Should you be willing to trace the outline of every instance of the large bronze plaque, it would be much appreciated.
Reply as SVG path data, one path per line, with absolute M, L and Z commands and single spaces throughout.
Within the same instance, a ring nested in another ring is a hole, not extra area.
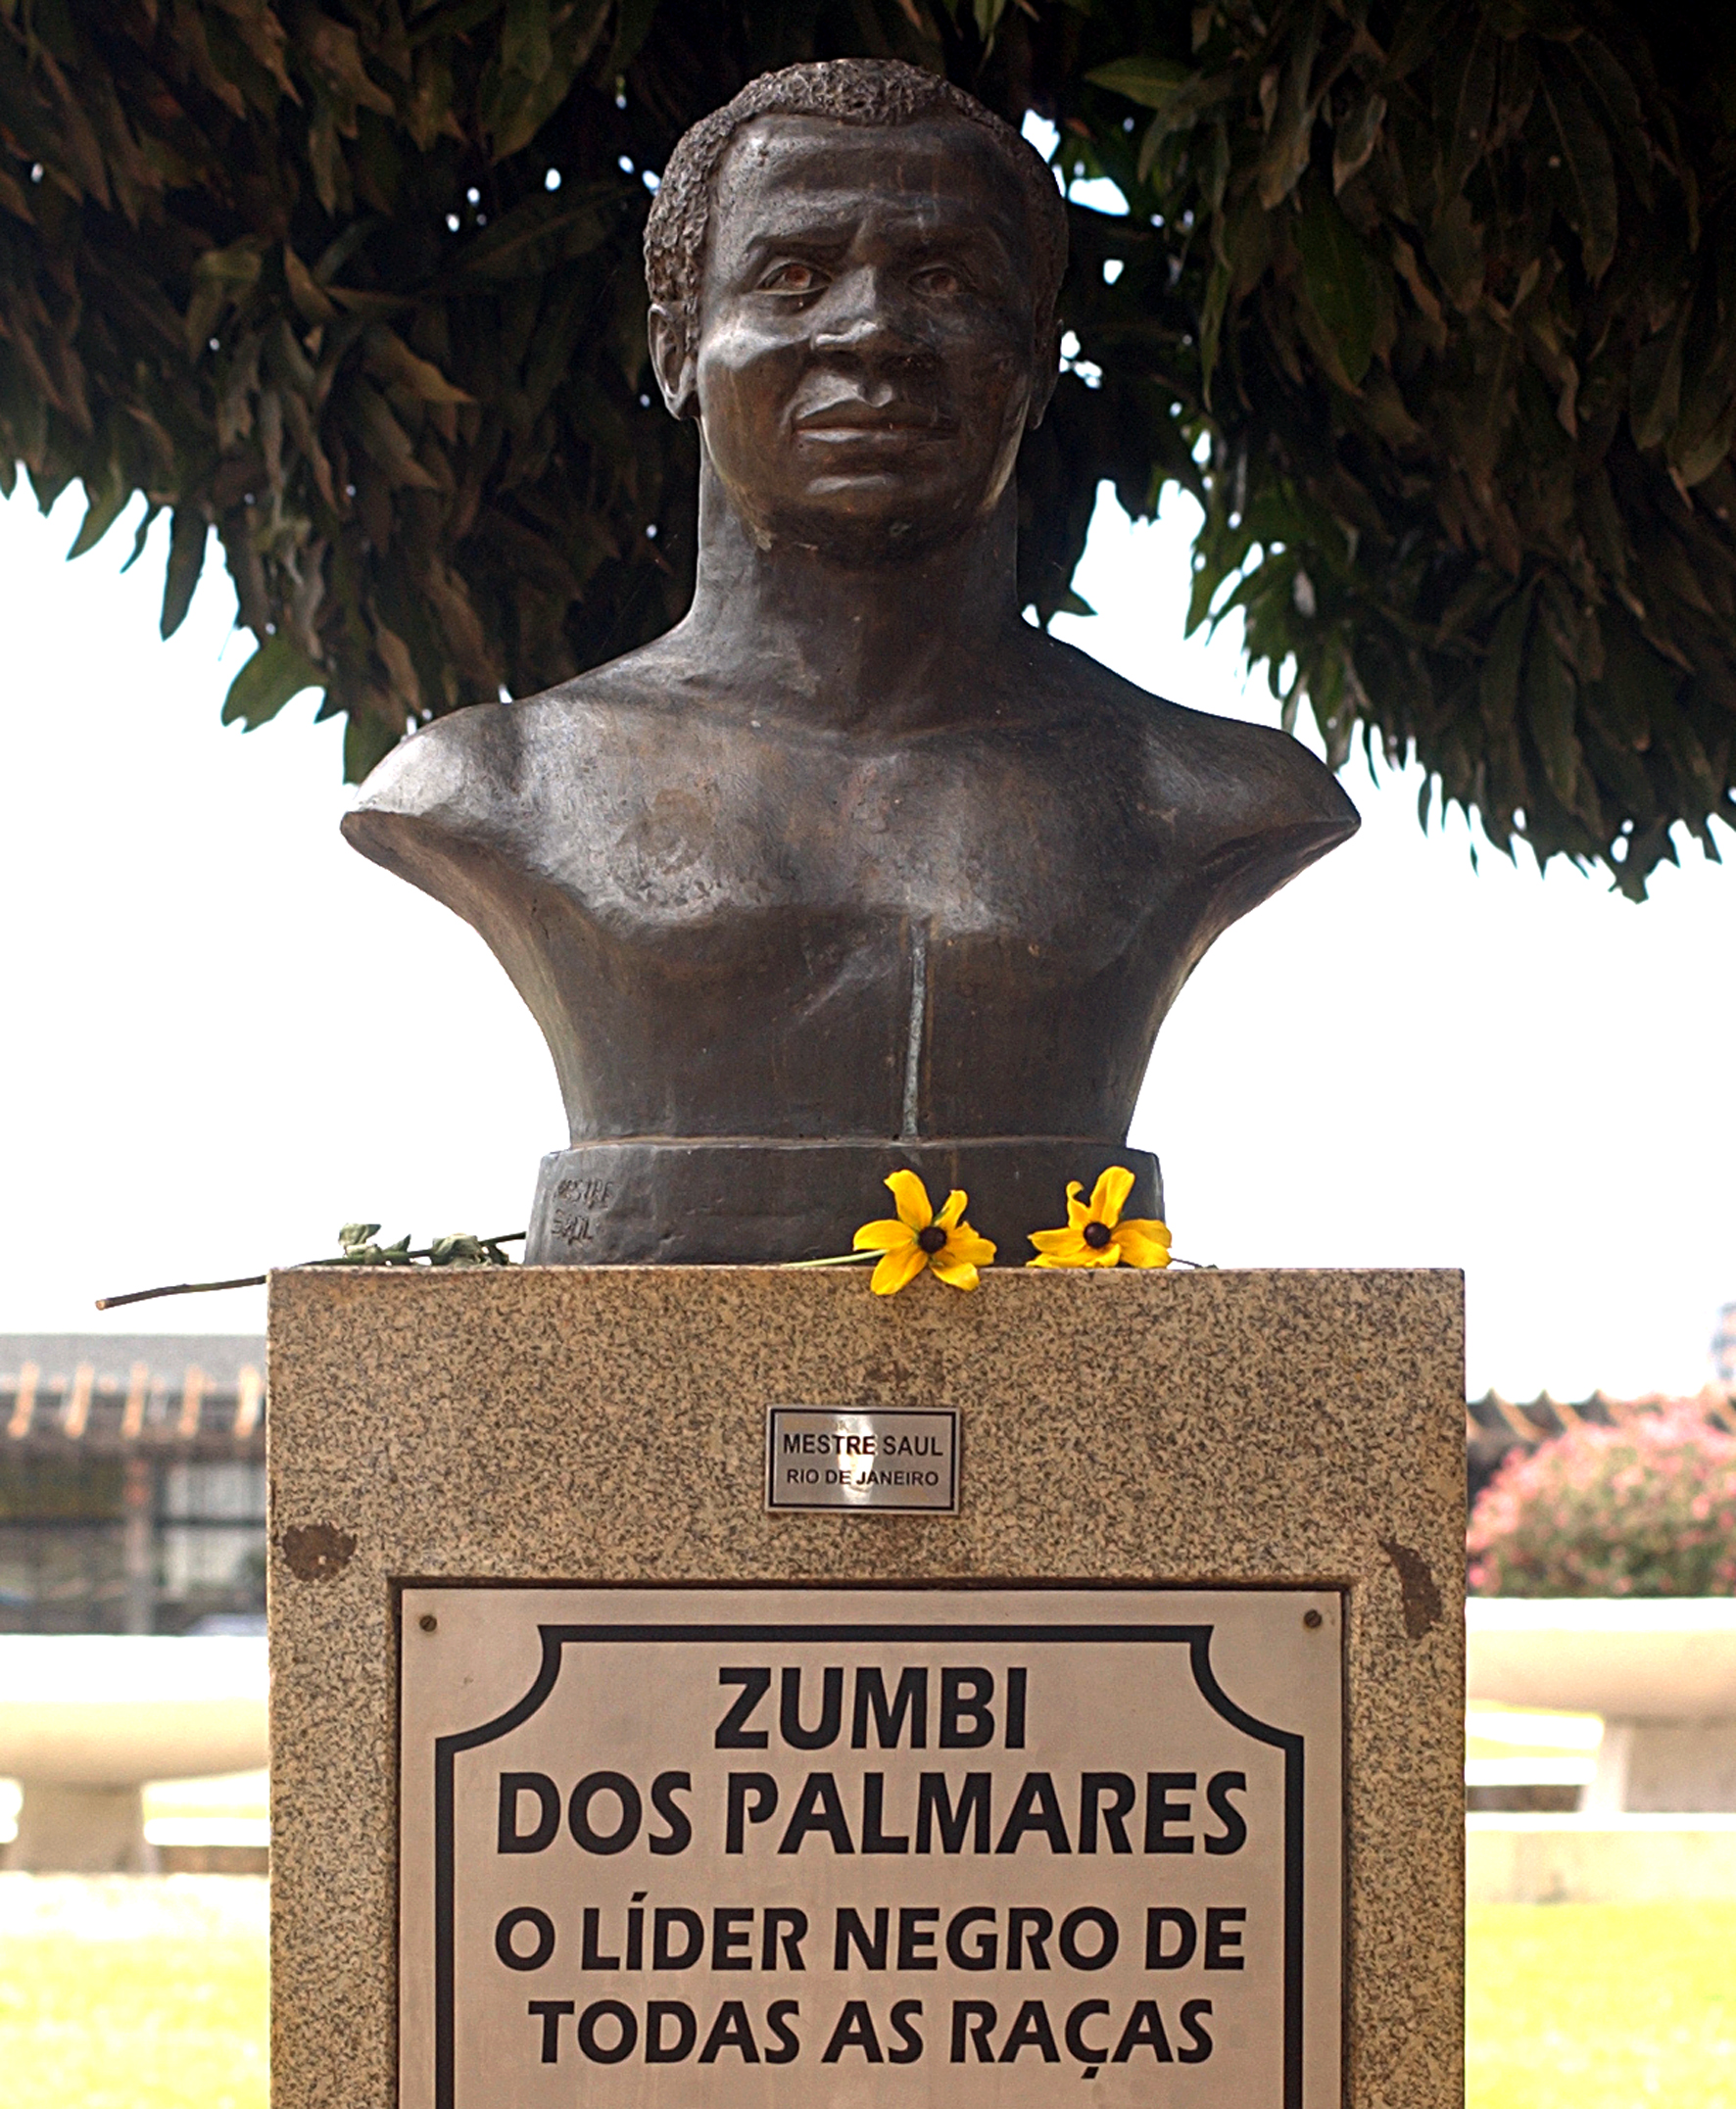
M 1107 2109 L 1326 2109 L 1340 2101 L 1342 1612 L 1335 1591 L 1269 1588 L 629 1589 L 458 1584 L 402 1591 L 400 2072 L 403 2109 L 659 2109 L 698 2100 L 766 2109 L 1020 2109 L 1068 2093 Z

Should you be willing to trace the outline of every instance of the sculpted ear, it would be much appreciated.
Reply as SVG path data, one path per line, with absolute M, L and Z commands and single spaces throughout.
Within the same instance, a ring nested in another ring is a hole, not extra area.
M 1060 356 L 1058 323 L 1037 341 L 1035 359 L 1036 376 L 1026 419 L 1026 429 L 1032 432 L 1040 426 L 1058 381 Z
M 670 413 L 681 420 L 698 417 L 696 361 L 688 346 L 687 332 L 681 319 L 662 304 L 652 304 L 648 313 L 648 339 L 651 358 L 661 395 Z

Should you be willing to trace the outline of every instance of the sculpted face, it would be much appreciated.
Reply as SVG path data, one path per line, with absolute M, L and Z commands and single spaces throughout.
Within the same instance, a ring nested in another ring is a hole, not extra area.
M 1053 383 L 1052 355 L 1036 341 L 1023 212 L 1017 188 L 991 144 L 967 123 L 939 120 L 882 129 L 785 116 L 754 120 L 735 140 L 715 178 L 696 347 L 684 358 L 672 322 L 653 316 L 653 349 L 670 408 L 699 417 L 710 464 L 734 507 L 760 541 L 783 538 L 867 559 L 933 547 L 989 515 L 1010 480 L 1023 432 L 1040 416 Z

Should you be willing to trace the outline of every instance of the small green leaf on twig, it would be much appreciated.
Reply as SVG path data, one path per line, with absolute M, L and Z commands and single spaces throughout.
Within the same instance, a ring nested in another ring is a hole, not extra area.
M 436 1267 L 506 1267 L 513 1264 L 504 1248 L 526 1237 L 525 1231 L 481 1238 L 467 1233 L 452 1234 L 434 1241 L 431 1246 L 410 1250 L 409 1235 L 384 1248 L 372 1242 L 380 1227 L 379 1223 L 346 1223 L 339 1233 L 340 1254 L 297 1264 L 298 1268 L 360 1266 L 411 1266 L 423 1262 Z M 241 1277 L 168 1285 L 96 1300 L 96 1309 L 103 1310 L 173 1296 L 265 1285 L 268 1276 L 262 1273 Z
M 429 1263 L 435 1267 L 498 1267 L 511 1264 L 497 1240 L 479 1238 L 469 1234 L 455 1234 L 435 1240 L 428 1252 Z

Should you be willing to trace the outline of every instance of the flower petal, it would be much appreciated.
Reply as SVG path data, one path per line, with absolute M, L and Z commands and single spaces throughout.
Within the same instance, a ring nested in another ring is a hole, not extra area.
M 1119 1248 L 1127 1264 L 1144 1268 L 1163 1268 L 1170 1264 L 1170 1236 L 1166 1225 L 1155 1220 L 1130 1220 L 1117 1225 L 1111 1232 L 1112 1243 Z
M 992 1264 L 997 1249 L 994 1243 L 980 1236 L 968 1223 L 961 1223 L 949 1233 L 947 1240 L 937 1260 L 952 1264 L 962 1263 L 977 1267 L 985 1267 Z
M 1104 1264 L 1104 1253 L 1089 1246 L 1081 1238 L 1073 1237 L 1065 1247 L 1059 1247 L 1040 1254 L 1032 1264 L 1059 1268 L 1095 1267 Z
M 1028 1233 L 1029 1241 L 1042 1254 L 1063 1258 L 1086 1249 L 1081 1229 L 1078 1225 L 1066 1228 L 1045 1230 Z
M 862 1225 L 853 1233 L 852 1248 L 857 1251 L 889 1251 L 900 1249 L 907 1244 L 914 1243 L 915 1234 L 905 1222 L 896 1219 L 880 1219 Z
M 1077 1229 L 1091 1219 L 1089 1207 L 1081 1199 L 1084 1190 L 1080 1181 L 1070 1181 L 1067 1188 L 1067 1208 L 1070 1226 Z
M 905 1168 L 889 1175 L 884 1182 L 893 1195 L 896 1212 L 900 1220 L 912 1230 L 918 1232 L 930 1226 L 934 1219 L 932 1207 L 925 1186 L 917 1174 Z
M 1112 1267 L 1118 1264 L 1119 1254 L 1114 1244 L 1099 1248 L 1091 1246 L 1082 1240 L 1072 1252 L 1045 1256 L 1045 1264 L 1054 1266 L 1093 1268 Z
M 1167 1268 L 1169 1264 L 1169 1247 L 1146 1235 L 1144 1223 L 1117 1223 L 1110 1233 L 1110 1238 L 1130 1268 Z
M 903 1250 L 887 1252 L 878 1262 L 873 1271 L 871 1286 L 874 1293 L 883 1296 L 895 1294 L 928 1266 L 929 1257 L 913 1239 Z
M 1134 1174 L 1126 1167 L 1112 1166 L 1104 1171 L 1098 1178 L 1092 1192 L 1090 1204 L 1090 1218 L 1111 1226 L 1116 1224 L 1135 1182 Z
M 961 1290 L 973 1290 L 979 1286 L 979 1274 L 977 1266 L 966 1261 L 952 1257 L 949 1252 L 944 1251 L 931 1261 L 931 1270 L 940 1280 L 950 1287 Z
M 949 1232 L 960 1222 L 969 1197 L 963 1190 L 953 1189 L 948 1194 L 946 1201 L 934 1221 Z

